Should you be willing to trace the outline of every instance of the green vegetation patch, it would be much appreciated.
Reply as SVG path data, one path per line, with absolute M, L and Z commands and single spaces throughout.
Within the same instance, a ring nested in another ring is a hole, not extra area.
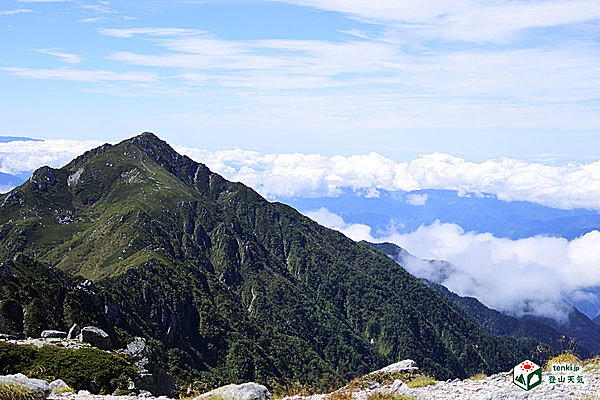
M 35 400 L 35 396 L 31 390 L 19 385 L 16 385 L 8 383 L 0 383 L 0 399 L 7 400 Z
M 52 381 L 56 379 L 61 379 L 71 387 L 77 390 L 89 390 L 91 383 L 95 382 L 99 388 L 100 393 L 109 394 L 119 388 L 126 388 L 130 381 L 135 381 L 139 376 L 136 368 L 123 358 L 94 348 L 70 349 L 51 346 L 36 347 L 31 345 L 18 345 L 0 342 L 0 369 L 7 374 L 22 373 L 29 377 Z
M 487 377 L 487 375 L 482 373 L 478 373 L 468 378 L 471 380 L 477 381 L 480 380 L 485 380 Z
M 548 360 L 544 368 L 544 371 L 549 371 L 551 366 L 555 364 L 573 364 L 582 365 L 583 362 L 571 351 L 564 351 L 564 352 Z
M 367 387 L 368 384 L 372 382 L 376 382 L 382 385 L 390 385 L 396 380 L 400 380 L 402 381 L 411 387 L 418 387 L 432 385 L 438 382 L 436 380 L 424 374 L 414 370 L 409 371 L 393 372 L 380 372 L 368 374 L 353 380 L 347 386 L 352 389 L 359 388 L 361 389 Z
M 368 400 L 415 400 L 415 398 L 409 396 L 401 395 L 394 393 L 385 393 L 377 392 L 379 393 L 375 393 L 368 397 Z

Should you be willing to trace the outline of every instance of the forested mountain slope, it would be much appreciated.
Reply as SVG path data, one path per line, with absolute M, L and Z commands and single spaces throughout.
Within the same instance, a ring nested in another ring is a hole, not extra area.
M 180 383 L 202 380 L 207 386 L 250 380 L 267 383 L 272 379 L 326 387 L 404 358 L 413 358 L 423 369 L 442 379 L 508 370 L 525 357 L 534 357 L 535 341 L 491 336 L 465 313 L 405 271 L 400 265 L 366 244 L 355 243 L 338 232 L 322 227 L 286 205 L 268 202 L 251 189 L 239 183 L 230 183 L 204 166 L 178 154 L 153 134 L 145 133 L 114 146 L 106 145 L 88 152 L 59 169 L 39 168 L 27 182 L 0 198 L 0 328 L 36 335 L 43 329 L 68 329 L 71 323 L 101 325 L 118 345 L 135 336 L 144 336 L 164 364 Z

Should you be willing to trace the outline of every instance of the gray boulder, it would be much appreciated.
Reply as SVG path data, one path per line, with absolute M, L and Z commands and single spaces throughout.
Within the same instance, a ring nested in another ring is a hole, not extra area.
M 272 400 L 272 396 L 265 386 L 251 382 L 239 384 L 240 385 L 233 384 L 227 385 L 213 390 L 196 397 L 194 400 L 199 400 L 221 398 L 225 400 Z
M 112 347 L 110 338 L 108 334 L 101 329 L 93 326 L 87 326 L 82 329 L 78 336 L 79 341 L 91 344 L 93 346 L 103 350 L 111 350 Z
M 41 332 L 41 338 L 66 338 L 67 334 L 66 332 L 55 330 L 45 330 Z
M 406 359 L 393 364 L 387 366 L 379 370 L 370 373 L 387 373 L 407 371 L 414 370 L 418 369 L 416 362 L 410 359 Z
M 26 376 L 22 374 L 15 374 L 13 375 L 0 376 L 0 383 L 7 383 L 15 385 L 22 386 L 32 391 L 33 395 L 36 399 L 44 399 L 49 396 L 52 392 L 52 390 L 47 382 L 43 380 L 37 379 L 31 379 Z
M 75 323 L 69 330 L 68 334 L 67 335 L 67 339 L 76 339 L 80 333 L 81 331 L 81 327 L 77 324 Z
M 53 393 L 68 391 L 72 390 L 65 382 L 60 379 L 59 379 L 52 381 L 49 385 L 52 390 Z

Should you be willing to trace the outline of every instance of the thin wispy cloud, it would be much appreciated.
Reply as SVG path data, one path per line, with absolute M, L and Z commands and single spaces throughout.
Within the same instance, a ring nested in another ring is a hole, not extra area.
M 25 3 L 51 3 L 72 2 L 75 0 L 17 0 L 18 2 Z
M 30 13 L 33 11 L 30 9 L 14 9 L 12 10 L 0 10 L 0 15 L 4 15 L 6 16 L 11 15 L 15 15 L 25 13 Z
M 38 79 L 56 79 L 68 81 L 85 82 L 100 82 L 115 81 L 122 82 L 126 81 L 133 82 L 153 82 L 157 80 L 156 74 L 149 72 L 137 71 L 120 73 L 111 71 L 101 70 L 82 70 L 69 68 L 47 69 L 39 69 L 8 67 L 4 67 L 0 69 L 10 73 L 16 76 Z
M 329 122 L 330 129 L 348 129 L 359 119 L 372 129 L 400 127 L 439 126 L 500 126 L 509 121 L 516 125 L 538 127 L 548 122 L 548 127 L 586 128 L 600 122 L 597 106 L 594 102 L 583 108 L 580 103 L 594 100 L 600 83 L 600 55 L 591 44 L 558 44 L 533 48 L 473 49 L 426 49 L 417 52 L 405 49 L 400 42 L 382 37 L 365 40 L 352 38 L 339 42 L 320 40 L 224 40 L 202 31 L 192 29 L 147 27 L 122 29 L 100 29 L 103 35 L 132 40 L 152 40 L 162 52 L 142 53 L 127 51 L 114 52 L 108 56 L 113 61 L 141 68 L 157 68 L 174 73 L 185 86 L 211 86 L 237 93 L 238 90 L 251 89 L 267 94 L 280 114 L 298 109 L 304 120 L 323 112 L 317 106 L 319 98 L 328 97 L 327 104 L 336 104 L 337 114 L 347 117 Z M 287 107 L 287 90 L 295 90 L 294 106 Z M 334 94 L 316 92 L 324 89 L 335 89 Z M 353 105 L 346 108 L 344 99 L 352 99 Z M 306 109 L 299 109 L 295 104 L 306 104 Z M 553 115 L 552 119 L 542 117 L 546 114 Z M 381 114 L 374 118 L 374 111 Z
M 499 1 L 491 2 L 483 0 L 443 0 L 424 2 L 385 0 L 366 2 L 358 0 L 282 0 L 289 3 L 344 13 L 359 19 L 395 27 L 405 32 L 446 41 L 458 40 L 472 42 L 498 41 L 502 42 L 510 40 L 520 31 L 592 21 L 600 17 L 600 4 L 593 0 L 551 0 L 534 2 L 528 1 Z
M 37 52 L 48 55 L 52 56 L 57 57 L 63 62 L 71 64 L 75 64 L 79 63 L 83 61 L 83 57 L 78 55 L 64 52 L 58 49 L 38 49 Z

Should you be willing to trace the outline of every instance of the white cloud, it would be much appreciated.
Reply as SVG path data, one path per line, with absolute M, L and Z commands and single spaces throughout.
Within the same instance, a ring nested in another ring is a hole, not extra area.
M 593 296 L 584 289 L 600 286 L 600 276 L 598 270 L 600 263 L 600 232 L 592 231 L 571 241 L 562 238 L 546 237 L 533 237 L 516 240 L 497 238 L 488 233 L 479 234 L 465 231 L 458 225 L 435 223 L 429 226 L 422 226 L 414 232 L 406 234 L 391 233 L 385 236 L 373 237 L 369 227 L 361 224 L 349 224 L 337 215 L 322 208 L 315 211 L 304 212 L 307 216 L 326 226 L 340 231 L 353 240 L 365 240 L 373 242 L 391 241 L 420 258 L 449 261 L 451 265 L 434 265 L 426 262 L 412 261 L 403 265 L 411 274 L 442 284 L 460 295 L 475 297 L 488 306 L 512 315 L 520 316 L 529 314 L 548 317 L 564 321 L 569 310 L 563 304 L 563 297 L 568 295 L 579 298 Z
M 120 73 L 111 71 L 99 70 L 81 70 L 69 68 L 47 69 L 36 69 L 12 67 L 0 67 L 0 69 L 8 72 L 13 75 L 18 76 L 37 79 L 55 79 L 80 82 L 101 82 L 114 81 L 123 82 L 127 81 L 141 83 L 153 82 L 158 79 L 155 73 L 140 71 L 124 72 Z
M 207 165 L 229 179 L 242 182 L 254 188 L 267 197 L 313 197 L 338 195 L 344 187 L 375 196 L 378 189 L 409 191 L 423 189 L 437 189 L 456 190 L 462 193 L 488 193 L 497 195 L 499 199 L 507 201 L 523 200 L 562 209 L 587 208 L 600 210 L 600 161 L 584 164 L 570 164 L 559 166 L 540 164 L 505 158 L 477 163 L 440 153 L 428 154 L 408 162 L 397 162 L 376 153 L 361 155 L 327 157 L 317 154 L 266 154 L 238 149 L 212 152 L 175 145 L 177 150 Z
M 60 58 L 64 62 L 73 64 L 80 63 L 84 58 L 75 54 L 67 53 L 57 49 L 38 49 L 37 52 L 48 55 L 54 56 Z
M 506 41 L 520 31 L 528 29 L 550 27 L 591 21 L 600 18 L 600 4 L 594 0 L 578 0 L 514 1 L 458 0 L 437 0 L 425 2 L 417 2 L 390 0 L 381 0 L 366 2 L 359 0 L 282 0 L 289 3 L 345 13 L 360 19 L 392 26 L 407 32 L 448 41 L 453 40 L 461 40 L 474 42 L 489 41 Z
M 29 13 L 33 11 L 29 9 L 14 9 L 12 10 L 8 10 L 0 11 L 0 15 L 14 15 L 22 13 Z
M 336 214 L 331 212 L 325 208 L 322 207 L 316 210 L 309 210 L 302 213 L 323 225 L 344 233 L 345 235 L 354 240 L 367 240 L 363 238 L 367 238 L 370 237 L 370 232 L 371 228 L 369 226 L 362 224 L 349 224 L 344 221 L 343 218 Z
M 103 35 L 121 38 L 129 38 L 138 35 L 144 35 L 161 37 L 162 36 L 182 36 L 202 34 L 207 32 L 193 29 L 171 28 L 103 28 L 98 30 Z
M 406 197 L 406 202 L 411 205 L 416 206 L 424 206 L 426 203 L 428 198 L 428 194 L 411 194 Z
M 0 143 L 0 172 L 11 174 L 27 171 L 31 171 L 45 165 L 53 167 L 61 167 L 66 164 L 74 158 L 82 154 L 86 151 L 96 147 L 103 143 L 95 141 L 59 140 L 44 140 L 42 141 L 14 141 L 6 143 Z

